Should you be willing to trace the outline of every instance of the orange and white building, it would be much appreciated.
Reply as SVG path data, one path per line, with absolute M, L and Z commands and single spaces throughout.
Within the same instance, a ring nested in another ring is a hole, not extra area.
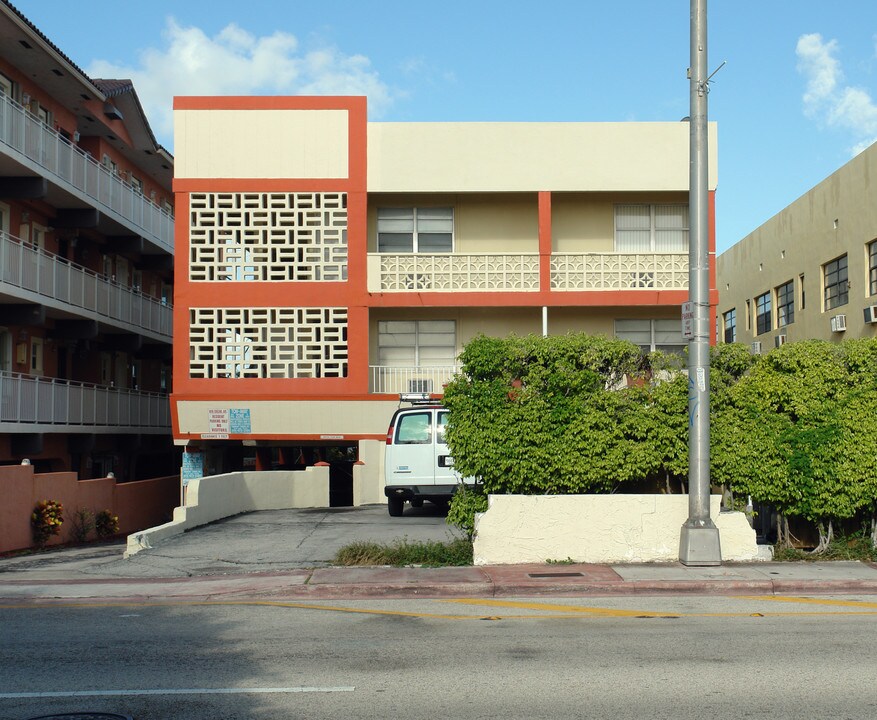
M 382 463 L 387 424 L 403 392 L 438 393 L 456 370 L 456 356 L 473 336 L 582 331 L 626 338 L 649 349 L 682 350 L 680 305 L 688 299 L 689 124 L 685 122 L 619 123 L 368 123 L 365 97 L 180 97 L 175 100 L 175 164 L 176 248 L 172 417 L 175 440 L 197 461 L 188 472 L 208 474 L 245 468 L 272 469 L 325 461 L 331 464 L 333 505 L 383 502 Z M 710 209 L 711 305 L 716 303 L 714 255 L 715 127 L 710 127 Z

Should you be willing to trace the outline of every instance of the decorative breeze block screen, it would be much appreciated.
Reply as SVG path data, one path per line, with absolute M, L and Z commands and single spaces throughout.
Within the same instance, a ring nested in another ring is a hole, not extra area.
M 348 356 L 346 308 L 193 308 L 190 312 L 190 378 L 334 378 L 347 377 Z
M 190 198 L 190 222 L 189 231 L 190 259 L 189 280 L 194 281 L 339 281 L 347 278 L 347 193 L 300 192 L 296 193 L 191 193 Z

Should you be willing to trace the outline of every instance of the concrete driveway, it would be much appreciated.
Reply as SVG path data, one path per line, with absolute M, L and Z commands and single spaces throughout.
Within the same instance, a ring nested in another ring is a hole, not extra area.
M 46 578 L 103 577 L 187 577 L 235 573 L 272 572 L 303 568 L 330 566 L 338 549 L 355 541 L 391 542 L 395 540 L 422 541 L 445 541 L 460 535 L 458 531 L 446 524 L 444 512 L 427 503 L 422 509 L 406 507 L 403 518 L 390 518 L 385 504 L 350 508 L 293 509 L 251 512 L 224 519 L 168 539 L 127 559 L 123 559 L 124 544 L 86 546 L 0 560 L 0 573 L 24 572 Z

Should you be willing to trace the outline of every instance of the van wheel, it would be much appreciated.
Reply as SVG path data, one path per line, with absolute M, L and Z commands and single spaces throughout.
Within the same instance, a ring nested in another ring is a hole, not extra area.
M 389 515 L 393 517 L 399 517 L 403 515 L 404 500 L 396 497 L 388 498 L 388 507 Z
M 410 501 L 410 505 L 414 508 L 419 508 L 423 507 L 424 501 L 422 498 L 415 498 L 411 500 Z

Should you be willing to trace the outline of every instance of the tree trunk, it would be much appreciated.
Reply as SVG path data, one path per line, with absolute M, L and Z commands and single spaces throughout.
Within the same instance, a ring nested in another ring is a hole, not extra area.
M 832 521 L 829 519 L 827 530 L 821 521 L 817 526 L 819 534 L 819 544 L 811 552 L 811 554 L 823 554 L 828 548 L 833 539 L 833 528 Z
M 872 506 L 871 521 L 871 539 L 873 547 L 877 548 L 877 505 Z

